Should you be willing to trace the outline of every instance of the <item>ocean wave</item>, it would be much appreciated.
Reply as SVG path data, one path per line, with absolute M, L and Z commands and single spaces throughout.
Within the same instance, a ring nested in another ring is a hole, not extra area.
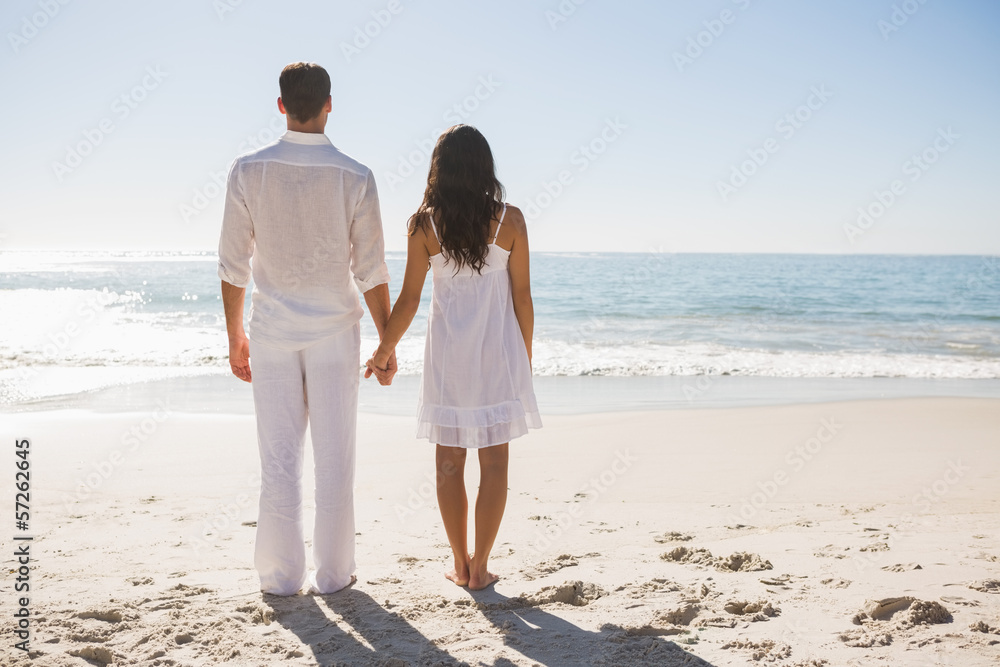
M 673 346 L 646 345 L 626 346 L 573 345 L 554 341 L 537 341 L 534 346 L 533 373 L 537 376 L 680 376 L 719 375 L 791 378 L 835 378 L 1000 379 L 1000 360 L 946 355 L 897 354 L 856 351 L 816 352 L 738 349 L 712 344 Z M 0 349 L 0 370 L 88 367 L 151 369 L 168 367 L 185 368 L 198 372 L 228 368 L 228 351 L 223 332 L 207 332 L 200 336 L 187 332 L 173 339 L 160 332 L 158 340 L 164 344 L 153 350 L 139 345 L 128 350 L 98 349 L 54 356 L 43 350 L 11 352 Z M 400 375 L 420 375 L 423 370 L 423 337 L 407 336 L 396 347 Z M 364 339 L 359 366 L 377 346 L 377 341 Z

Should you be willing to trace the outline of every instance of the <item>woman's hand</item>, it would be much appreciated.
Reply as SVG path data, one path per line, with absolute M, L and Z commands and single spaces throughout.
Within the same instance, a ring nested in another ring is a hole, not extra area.
M 397 370 L 395 350 L 387 351 L 381 344 L 366 363 L 365 378 L 369 378 L 374 374 L 381 385 L 385 386 L 390 385 Z

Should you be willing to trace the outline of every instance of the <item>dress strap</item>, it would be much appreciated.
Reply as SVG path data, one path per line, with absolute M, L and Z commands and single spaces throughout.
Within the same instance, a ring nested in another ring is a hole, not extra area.
M 494 237 L 493 242 L 495 244 L 499 234 L 500 230 L 506 211 L 507 207 L 506 203 L 504 203 L 501 215 L 498 221 L 497 229 Z
M 434 221 L 432 216 L 428 211 L 428 218 L 430 222 L 431 227 L 435 237 L 440 246 L 440 238 L 438 235 Z

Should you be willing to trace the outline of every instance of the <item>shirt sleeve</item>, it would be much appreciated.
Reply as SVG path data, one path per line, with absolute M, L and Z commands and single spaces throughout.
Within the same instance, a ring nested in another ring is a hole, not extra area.
M 369 171 L 363 192 L 356 206 L 350 229 L 351 253 L 351 271 L 359 290 L 363 293 L 381 284 L 389 283 L 389 275 L 384 255 L 384 238 L 376 184 L 373 173 Z
M 219 249 L 218 276 L 223 280 L 237 287 L 245 287 L 249 284 L 251 276 L 251 267 L 250 262 L 254 248 L 253 222 L 245 202 L 239 159 L 231 167 L 227 182 L 227 187 Z

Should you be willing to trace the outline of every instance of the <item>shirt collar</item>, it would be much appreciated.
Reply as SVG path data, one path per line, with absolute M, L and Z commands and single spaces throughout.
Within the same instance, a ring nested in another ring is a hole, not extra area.
M 289 130 L 287 130 L 279 139 L 297 144 L 318 145 L 332 145 L 332 143 L 326 135 L 321 133 L 306 133 Z

